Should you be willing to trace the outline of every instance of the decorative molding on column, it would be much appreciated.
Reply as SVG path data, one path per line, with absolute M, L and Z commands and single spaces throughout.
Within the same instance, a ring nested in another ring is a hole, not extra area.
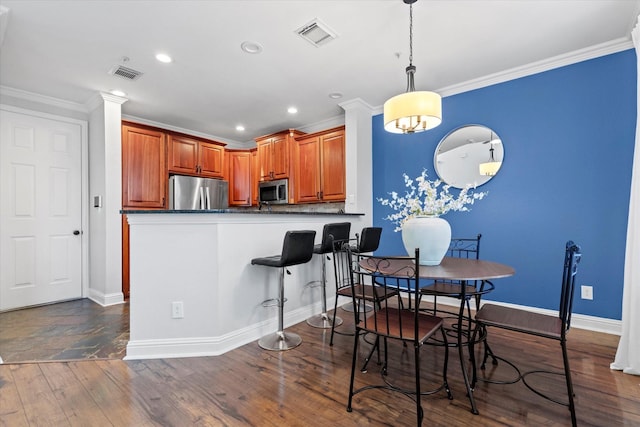
M 361 109 L 366 110 L 373 114 L 375 109 L 371 105 L 367 103 L 363 100 L 359 98 L 354 99 L 350 100 L 337 104 L 345 111 L 355 109 Z
M 98 92 L 88 101 L 84 104 L 87 111 L 92 111 L 107 101 L 121 105 L 128 101 L 128 98 L 121 97 L 107 93 L 103 92 Z

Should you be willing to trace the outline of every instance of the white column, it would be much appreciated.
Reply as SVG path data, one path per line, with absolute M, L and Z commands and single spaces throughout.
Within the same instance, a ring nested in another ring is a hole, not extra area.
M 346 148 L 346 192 L 345 211 L 351 213 L 365 213 L 366 222 L 370 225 L 372 221 L 373 198 L 372 185 L 372 122 L 373 108 L 361 99 L 355 99 L 338 104 L 345 110 Z
M 122 291 L 122 238 L 120 209 L 121 203 L 122 174 L 121 169 L 121 106 L 127 99 L 104 93 L 100 93 L 87 104 L 90 110 L 89 133 L 89 190 L 91 201 L 98 195 L 102 201 L 102 206 L 91 208 L 89 219 L 90 223 L 90 274 L 89 297 L 100 304 L 107 305 L 124 302 Z

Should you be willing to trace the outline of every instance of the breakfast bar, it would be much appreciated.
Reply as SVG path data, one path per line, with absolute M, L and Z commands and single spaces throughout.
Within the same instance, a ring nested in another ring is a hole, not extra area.
M 278 274 L 250 264 L 250 259 L 281 251 L 283 238 L 287 230 L 315 230 L 319 237 L 326 222 L 350 221 L 354 231 L 364 227 L 364 215 L 351 213 L 242 211 L 225 209 L 205 211 L 176 211 L 124 210 L 130 227 L 130 256 L 132 260 L 130 271 L 130 339 L 125 360 L 218 355 L 276 331 L 276 307 L 264 307 L 262 302 L 276 296 L 278 291 Z M 318 280 L 321 273 L 319 257 L 314 257 L 309 263 L 293 266 L 286 286 L 287 301 L 284 316 L 285 327 L 298 323 L 321 311 L 320 288 L 307 285 Z

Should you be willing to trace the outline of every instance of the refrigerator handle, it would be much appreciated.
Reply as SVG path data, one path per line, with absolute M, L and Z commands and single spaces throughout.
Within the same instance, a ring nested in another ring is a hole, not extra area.
M 209 186 L 205 187 L 205 193 L 206 209 L 209 210 L 211 209 L 210 190 Z
M 199 209 L 204 209 L 204 202 L 205 204 L 204 196 L 204 192 L 203 187 L 199 187 Z

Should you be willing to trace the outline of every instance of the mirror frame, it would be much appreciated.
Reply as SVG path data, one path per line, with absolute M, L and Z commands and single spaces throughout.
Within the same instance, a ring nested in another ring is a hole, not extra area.
M 478 187 L 490 181 L 500 170 L 504 161 L 504 145 L 499 136 L 495 131 L 487 126 L 478 124 L 467 124 L 452 130 L 442 138 L 435 149 L 433 162 L 436 173 L 443 182 L 456 188 L 465 188 L 468 184 L 472 187 Z M 494 175 L 481 175 L 479 171 L 479 164 L 489 162 L 491 154 L 495 161 L 501 163 Z M 499 142 L 489 142 L 497 139 Z

